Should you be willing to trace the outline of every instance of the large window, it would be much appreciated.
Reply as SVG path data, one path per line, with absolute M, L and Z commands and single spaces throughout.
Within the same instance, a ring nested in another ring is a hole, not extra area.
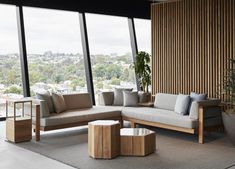
M 130 87 L 136 89 L 135 76 L 134 70 L 130 67 L 133 62 L 131 53 L 131 49 L 128 26 L 128 22 L 127 18 L 110 16 L 90 14 L 86 14 L 87 27 L 88 31 L 88 35 L 90 48 L 93 77 L 95 92 L 97 99 L 97 94 L 101 91 L 113 90 L 113 88 L 118 87 Z
M 21 98 L 23 97 L 21 73 L 20 60 L 19 55 L 17 27 L 16 14 L 16 6 L 0 5 L 0 117 L 5 116 L 5 112 L 6 108 L 5 107 L 6 99 L 16 99 Z
M 140 19 L 134 19 L 136 33 L 138 48 L 139 51 L 144 51 L 149 53 L 150 55 L 151 53 L 151 22 L 150 20 Z
M 33 95 L 41 90 L 55 91 L 63 93 L 80 92 L 87 91 L 85 76 L 84 62 L 82 52 L 78 12 L 73 12 L 32 8 L 24 7 L 24 15 L 26 35 L 27 52 L 28 52 L 29 77 L 30 83 L 31 95 Z

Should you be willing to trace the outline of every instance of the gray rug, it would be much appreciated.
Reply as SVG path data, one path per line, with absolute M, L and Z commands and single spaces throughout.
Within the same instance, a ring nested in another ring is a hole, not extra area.
M 39 143 L 34 141 L 17 144 L 19 146 L 24 148 L 41 154 L 79 169 L 219 169 L 232 168 L 235 163 L 235 148 L 223 134 L 213 133 L 207 135 L 205 144 L 197 144 L 197 137 L 192 135 L 166 130 L 153 128 L 156 132 L 156 152 L 146 157 L 125 157 L 121 156 L 111 160 L 96 160 L 89 157 L 87 151 L 87 128 L 83 127 L 84 128 L 77 128 L 66 130 L 62 130 L 54 132 L 44 133 L 43 134 Z

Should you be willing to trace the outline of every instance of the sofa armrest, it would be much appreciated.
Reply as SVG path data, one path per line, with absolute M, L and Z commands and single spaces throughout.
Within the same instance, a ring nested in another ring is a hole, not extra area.
M 198 101 L 199 106 L 202 107 L 207 108 L 205 107 L 210 107 L 219 106 L 219 105 L 221 102 L 221 100 L 217 99 L 207 99 L 209 100 Z
M 218 99 L 209 99 L 211 100 L 196 101 L 192 102 L 190 110 L 189 117 L 192 119 L 198 119 L 199 117 L 199 110 L 200 108 L 204 110 L 204 117 L 207 117 L 218 116 L 219 113 L 221 109 L 220 108 L 219 103 L 220 105 L 220 100 Z
M 207 100 L 198 102 L 198 131 L 199 135 L 198 140 L 199 143 L 203 143 L 204 142 L 203 138 L 204 134 L 204 129 L 205 127 L 214 126 L 218 126 L 222 125 L 221 112 L 221 107 L 219 106 L 220 102 L 221 101 L 217 99 L 213 99 L 211 100 Z
M 113 105 L 114 99 L 114 92 L 101 92 L 100 94 L 99 92 L 98 99 L 98 104 L 104 106 Z

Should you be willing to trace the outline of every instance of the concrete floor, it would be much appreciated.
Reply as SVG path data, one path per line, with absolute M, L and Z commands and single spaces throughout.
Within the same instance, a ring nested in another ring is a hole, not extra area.
M 0 169 L 56 169 L 74 169 L 74 168 L 54 160 L 41 155 L 30 151 L 19 147 L 13 144 L 9 143 L 5 141 L 5 122 L 0 122 Z

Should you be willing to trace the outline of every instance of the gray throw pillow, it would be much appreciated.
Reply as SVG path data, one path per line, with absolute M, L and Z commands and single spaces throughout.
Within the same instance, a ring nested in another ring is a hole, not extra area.
M 138 92 L 124 91 L 123 92 L 123 106 L 125 107 L 129 107 L 127 106 L 132 107 L 138 106 Z
M 192 104 L 192 102 L 196 101 L 200 101 L 208 99 L 207 98 L 207 94 L 200 94 L 193 92 L 191 92 L 190 97 L 190 102 L 188 110 L 188 114 L 189 114 Z
M 181 114 L 182 115 L 186 115 L 187 113 L 188 108 L 190 101 L 190 96 L 188 95 L 179 94 L 177 97 L 177 98 L 174 111 L 177 113 Z
M 42 100 L 44 100 L 45 101 L 47 106 L 48 106 L 48 109 L 50 113 L 54 113 L 55 112 L 54 105 L 52 99 L 52 97 L 49 92 L 45 92 L 47 93 L 36 93 L 36 98 Z
M 61 94 L 53 93 L 52 94 L 52 98 L 54 105 L 56 113 L 60 113 L 65 111 L 66 110 L 66 106 L 63 96 Z
M 129 88 L 115 88 L 114 93 L 114 101 L 113 105 L 118 106 L 123 106 L 123 91 L 130 91 L 134 90 L 131 88 L 127 89 Z

